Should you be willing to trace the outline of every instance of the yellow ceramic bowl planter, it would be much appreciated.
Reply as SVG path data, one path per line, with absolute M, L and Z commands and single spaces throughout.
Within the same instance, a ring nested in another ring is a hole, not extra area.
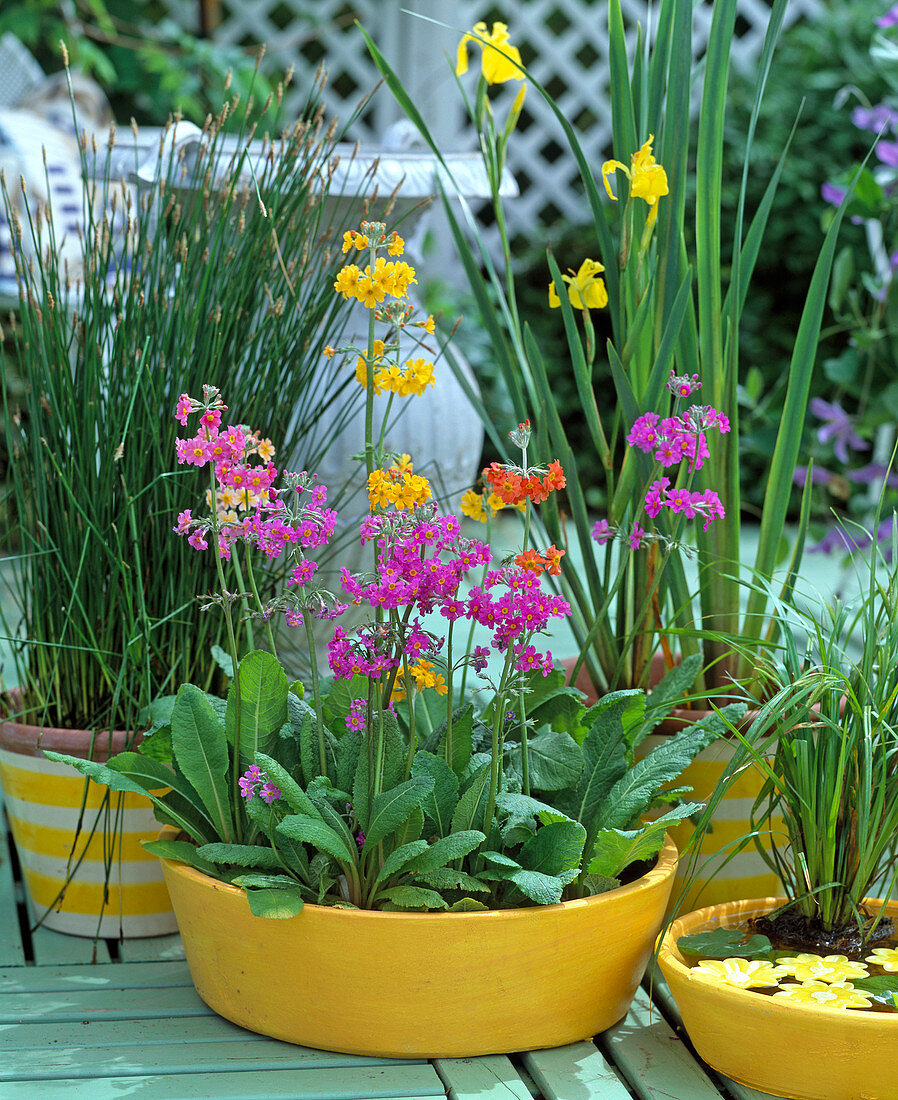
M 695 1049 L 708 1064 L 743 1085 L 793 1100 L 898 1100 L 898 1014 L 853 1009 L 839 1010 L 786 1002 L 703 977 L 688 966 L 676 945 L 679 937 L 719 927 L 734 927 L 747 918 L 768 912 L 784 900 L 769 898 L 729 903 L 698 910 L 674 921 L 660 944 L 658 960 Z M 886 911 L 893 919 L 898 918 L 898 903 L 890 903 Z
M 298 916 L 282 920 L 253 917 L 243 892 L 181 863 L 162 861 L 194 983 L 202 999 L 219 1014 L 250 1030 L 309 1047 L 363 1055 L 399 1057 L 462 1057 L 563 1045 L 592 1036 L 618 1021 L 627 1011 L 648 960 L 672 887 L 677 852 L 669 840 L 652 870 L 633 883 L 601 895 L 544 907 L 464 913 L 396 913 L 306 905 Z M 176 831 L 167 828 L 161 836 L 174 840 Z

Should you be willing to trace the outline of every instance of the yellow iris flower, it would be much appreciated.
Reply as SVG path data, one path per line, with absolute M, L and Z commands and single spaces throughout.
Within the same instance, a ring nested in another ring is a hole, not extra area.
M 604 271 L 604 266 L 596 260 L 585 259 L 576 273 L 569 269 L 569 274 L 561 276 L 568 285 L 568 296 L 572 306 L 577 309 L 603 308 L 607 305 L 608 297 L 604 281 L 599 274 Z M 553 282 L 549 284 L 549 304 L 552 309 L 560 306 L 560 301 Z
M 468 71 L 468 43 L 475 43 L 482 47 L 482 74 L 488 85 L 506 82 L 512 79 L 523 80 L 523 73 L 518 67 L 521 63 L 519 50 L 509 44 L 507 25 L 498 21 L 493 23 L 491 32 L 487 32 L 487 23 L 479 22 L 474 25 L 473 33 L 465 34 L 459 43 L 457 55 L 456 75 L 461 76 Z
M 652 152 L 652 145 L 655 135 L 650 135 L 648 140 L 631 157 L 631 164 L 629 168 L 617 160 L 609 160 L 604 163 L 602 169 L 602 176 L 607 193 L 612 200 L 617 201 L 617 197 L 612 192 L 609 180 L 610 174 L 618 169 L 623 170 L 630 182 L 630 197 L 641 198 L 651 207 L 655 208 L 659 198 L 669 193 L 668 181 L 664 168 L 656 162 Z

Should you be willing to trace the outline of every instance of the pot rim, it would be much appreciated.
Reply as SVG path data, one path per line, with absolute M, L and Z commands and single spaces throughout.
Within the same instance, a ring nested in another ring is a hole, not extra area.
M 814 1020 L 831 1025 L 833 1018 L 832 1010 L 759 996 L 756 992 L 717 982 L 687 966 L 675 943 L 679 937 L 701 929 L 702 925 L 721 924 L 729 917 L 738 918 L 761 915 L 784 903 L 788 899 L 770 897 L 727 902 L 693 911 L 675 919 L 658 938 L 657 960 L 671 989 L 675 981 L 698 986 L 706 998 L 723 1012 L 732 1007 L 744 1012 L 751 1003 L 746 995 L 750 993 L 763 1013 L 787 1013 L 790 1019 L 802 1018 L 810 1024 Z M 838 1021 L 852 1020 L 850 1026 L 857 1030 L 880 1031 L 884 1025 L 891 1028 L 898 1027 L 898 1012 L 891 1014 L 848 1009 L 837 1014 Z M 898 919 L 898 899 L 887 903 L 886 913 Z M 864 899 L 871 905 L 881 904 L 881 899 Z
M 0 749 L 19 755 L 43 759 L 43 749 L 58 751 L 104 764 L 112 755 L 134 748 L 141 740 L 141 734 L 123 730 L 95 730 L 47 726 L 21 720 L 9 713 L 9 707 L 21 704 L 21 689 L 14 688 L 6 692 L 1 704 L 5 712 L 0 719 Z M 94 746 L 91 751 L 91 738 Z
M 668 832 L 664 844 L 653 867 L 636 881 L 601 894 L 581 899 L 574 899 L 550 905 L 537 905 L 521 908 L 449 913 L 445 912 L 389 912 L 367 909 L 348 909 L 305 902 L 299 917 L 308 909 L 315 915 L 336 914 L 356 919 L 405 920 L 411 917 L 425 917 L 429 920 L 456 920 L 461 917 L 482 920 L 531 916 L 536 912 L 565 910 L 570 911 L 584 907 L 590 907 L 604 900 L 625 898 L 657 888 L 664 881 L 673 878 L 678 860 L 678 851 Z M 246 902 L 244 891 L 230 884 L 222 882 L 187 864 L 159 856 L 160 860 L 170 871 L 198 884 L 204 884 Z M 166 824 L 158 834 L 159 840 L 176 840 L 180 835 L 180 830 Z

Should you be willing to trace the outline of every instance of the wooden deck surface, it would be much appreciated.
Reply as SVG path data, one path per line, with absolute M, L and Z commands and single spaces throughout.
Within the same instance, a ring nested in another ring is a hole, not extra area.
M 311 1050 L 258 1036 L 220 1018 L 205 1006 L 194 990 L 179 936 L 127 941 L 100 940 L 95 948 L 90 940 L 39 929 L 32 932 L 5 820 L 0 831 L 0 1100 L 219 1100 L 351 1100 L 441 1097 L 458 1100 L 766 1100 L 766 1096 L 714 1074 L 697 1060 L 677 1031 L 676 1013 L 663 988 L 641 989 L 627 1018 L 593 1040 L 553 1050 L 470 1059 L 419 1061 L 373 1059 Z

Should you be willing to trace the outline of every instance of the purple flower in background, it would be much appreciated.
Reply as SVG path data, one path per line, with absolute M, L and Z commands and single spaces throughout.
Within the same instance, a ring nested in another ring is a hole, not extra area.
M 876 144 L 875 151 L 876 155 L 881 163 L 889 167 L 898 167 L 898 142 L 880 141 Z
M 809 410 L 825 423 L 817 430 L 817 440 L 822 443 L 833 440 L 835 457 L 844 464 L 849 461 L 848 446 L 857 451 L 869 449 L 869 444 L 859 437 L 854 430 L 851 418 L 842 408 L 838 402 L 830 403 L 818 397 L 813 397 L 809 403 Z
M 837 207 L 840 206 L 846 195 L 846 190 L 827 182 L 822 184 L 821 189 L 821 197 L 827 202 Z
M 814 466 L 812 470 L 811 481 L 812 485 L 828 484 L 837 476 L 832 471 L 828 470 L 821 466 Z M 793 472 L 793 482 L 800 486 L 804 485 L 806 479 L 808 466 L 796 466 Z
M 810 552 L 830 553 L 835 550 L 862 551 L 869 547 L 872 541 L 869 531 L 857 531 L 856 535 L 839 526 L 835 526 L 829 529 L 819 542 L 808 548 Z M 893 530 L 893 517 L 881 521 L 876 530 L 876 541 L 878 545 L 884 542 L 890 542 Z M 886 561 L 891 561 L 892 555 L 890 546 L 886 546 L 881 552 Z
M 874 21 L 879 28 L 887 28 L 898 25 L 898 4 L 895 4 L 885 13 Z
M 889 488 L 898 488 L 898 473 L 891 472 L 886 476 L 887 467 L 880 463 L 872 463 L 846 473 L 847 478 L 854 482 L 869 484 L 886 477 L 886 483 Z
M 898 116 L 894 110 L 886 104 L 879 104 L 871 108 L 860 106 L 854 108 L 851 114 L 851 120 L 856 127 L 876 133 L 882 131 L 884 127 L 889 126 L 894 133 Z
M 614 530 L 609 524 L 607 520 L 603 518 L 597 521 L 594 525 L 590 536 L 600 545 L 603 545 L 611 540 L 614 536 Z

